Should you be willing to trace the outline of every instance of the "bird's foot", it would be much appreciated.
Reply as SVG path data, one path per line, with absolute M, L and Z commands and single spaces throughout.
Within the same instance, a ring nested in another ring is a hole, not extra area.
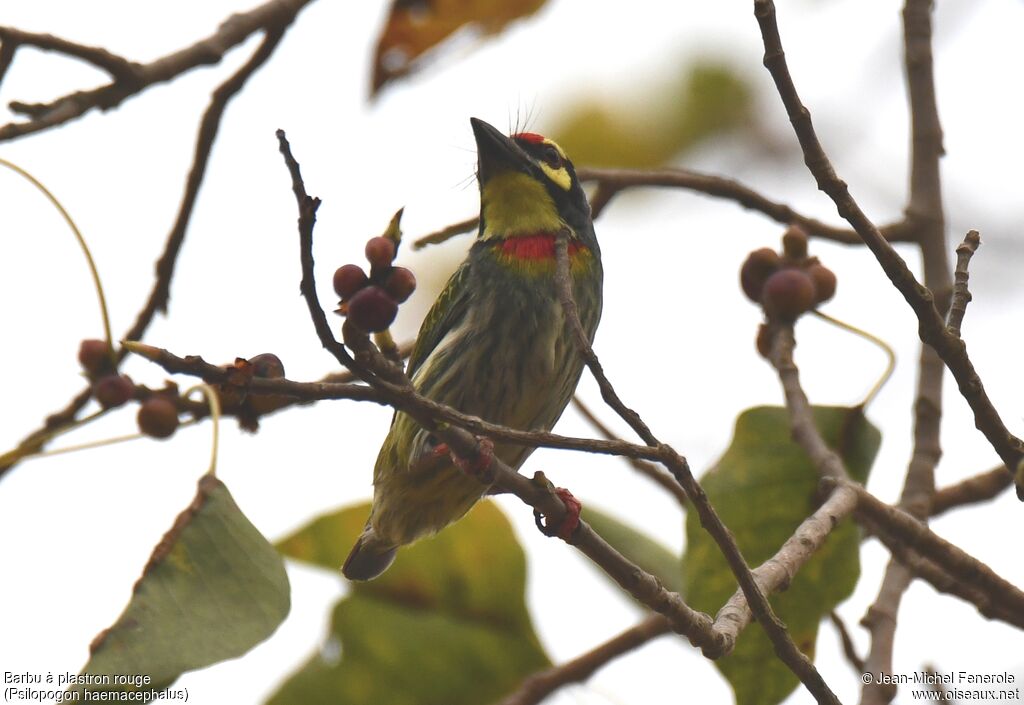
M 443 445 L 450 455 L 454 464 L 463 472 L 484 484 L 489 485 L 495 481 L 492 463 L 494 456 L 494 442 L 487 438 L 477 436 L 478 452 L 475 458 L 464 458 L 447 449 L 447 444 L 442 444 L 435 448 L 436 453 Z
M 557 537 L 569 543 L 580 524 L 580 517 L 582 505 L 568 489 L 553 486 L 542 473 L 538 472 L 534 477 L 534 481 L 546 484 L 552 493 L 563 503 L 564 513 L 560 521 L 557 525 L 550 523 L 544 515 L 538 510 L 534 509 L 534 516 L 537 527 L 544 535 L 551 537 Z

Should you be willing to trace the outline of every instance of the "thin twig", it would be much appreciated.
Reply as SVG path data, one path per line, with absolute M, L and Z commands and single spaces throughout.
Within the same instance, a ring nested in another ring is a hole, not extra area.
M 655 464 L 638 459 L 628 458 L 628 462 L 637 472 L 659 485 L 674 497 L 682 508 L 686 508 L 688 501 L 685 492 L 677 482 L 661 468 Z M 600 420 L 592 410 L 582 400 L 578 395 L 574 395 L 573 404 L 589 423 L 607 440 L 623 440 Z
M 975 606 L 981 615 L 987 618 L 1003 621 L 1011 625 L 1024 629 L 1024 611 L 1019 603 L 1007 605 L 1002 603 L 1002 594 L 973 585 L 958 576 L 952 575 L 934 561 L 928 559 L 910 548 L 898 538 L 876 524 L 868 522 L 873 532 L 891 552 L 893 559 L 897 561 L 911 573 L 928 583 L 939 592 L 955 596 Z
M 478 227 L 479 223 L 479 218 L 474 216 L 465 220 L 461 221 L 419 238 L 412 242 L 412 249 L 419 250 L 431 245 L 442 243 L 458 235 L 470 232 Z
M 501 701 L 500 705 L 538 705 L 550 694 L 567 685 L 586 681 L 598 670 L 613 660 L 638 648 L 658 637 L 671 632 L 669 622 L 661 615 L 651 615 L 638 624 L 626 630 L 607 641 L 571 660 L 534 674 L 525 679 L 517 690 Z
M 661 457 L 659 450 L 618 440 L 605 440 L 574 437 L 539 431 L 524 431 L 488 422 L 474 416 L 470 416 L 421 396 L 409 387 L 400 387 L 379 381 L 376 388 L 358 384 L 334 382 L 299 382 L 283 378 L 269 379 L 253 378 L 247 387 L 252 393 L 279 396 L 289 396 L 302 401 L 338 399 L 350 399 L 388 404 L 404 400 L 421 408 L 438 420 L 493 439 L 516 444 L 627 457 L 635 457 L 657 460 Z M 130 351 L 159 365 L 171 374 L 183 374 L 198 377 L 211 384 L 231 382 L 230 370 L 212 364 L 195 355 L 180 357 L 167 350 L 150 345 L 127 341 L 122 344 Z M 343 373 L 336 378 L 346 378 Z
M 844 655 L 847 660 L 858 675 L 862 675 L 865 671 L 865 664 L 864 659 L 857 654 L 856 647 L 845 623 L 837 612 L 833 610 L 830 613 L 829 617 L 840 638 Z
M 977 230 L 970 230 L 956 250 L 957 262 L 954 274 L 955 278 L 952 303 L 949 311 L 947 328 L 953 334 L 960 338 L 962 323 L 966 312 L 967 304 L 973 299 L 968 287 L 969 277 L 969 262 L 980 245 L 980 236 Z
M 52 35 L 28 32 L 9 27 L 0 26 L 0 40 L 5 46 L 9 45 L 12 53 L 19 45 L 31 46 L 44 51 L 52 51 L 79 59 L 106 72 L 114 79 L 125 84 L 130 84 L 137 79 L 139 65 L 102 48 L 88 46 L 69 41 Z
M 597 190 L 590 200 L 593 218 L 597 218 L 615 195 L 624 190 L 642 187 L 679 188 L 734 202 L 746 209 L 759 212 L 783 225 L 798 225 L 811 236 L 844 244 L 859 245 L 864 242 L 854 230 L 830 225 L 797 212 L 787 205 L 773 201 L 751 188 L 734 179 L 683 169 L 638 170 L 581 168 L 576 172 L 580 180 L 596 182 Z M 458 235 L 470 232 L 478 226 L 478 218 L 472 217 L 419 238 L 412 243 L 414 250 L 444 242 Z M 891 242 L 913 241 L 913 232 L 904 220 L 881 227 L 881 232 Z
M 801 524 L 773 556 L 752 572 L 757 584 L 764 593 L 771 594 L 787 589 L 802 566 L 820 549 L 839 522 L 854 511 L 858 499 L 853 491 L 835 491 L 830 494 L 824 503 Z M 751 621 L 751 612 L 744 593 L 738 590 L 715 616 L 715 627 L 729 638 L 735 638 Z
M 777 616 L 758 584 L 732 535 L 719 518 L 699 483 L 693 475 L 685 458 L 669 446 L 660 442 L 636 412 L 624 404 L 608 379 L 583 327 L 573 295 L 571 273 L 568 250 L 568 231 L 563 228 L 556 236 L 555 245 L 556 265 L 555 286 L 569 328 L 575 340 L 578 352 L 596 380 L 606 402 L 645 442 L 661 451 L 661 460 L 684 490 L 698 513 L 702 527 L 712 536 L 726 560 L 735 577 L 751 611 L 772 643 L 778 656 L 800 680 L 819 703 L 838 703 L 839 701 L 810 661 L 794 643 L 784 624 Z
M 931 509 L 931 516 L 937 516 L 956 507 L 988 501 L 996 497 L 1012 485 L 1012 477 L 1002 465 L 936 491 L 932 498 Z
M 868 246 L 893 284 L 909 304 L 919 320 L 918 331 L 922 341 L 933 347 L 957 381 L 962 394 L 974 413 L 976 426 L 986 437 L 1008 468 L 1015 468 L 1024 455 L 1024 443 L 1008 430 L 990 400 L 961 340 L 946 331 L 944 317 L 937 311 L 932 293 L 918 282 L 904 261 L 867 217 L 850 194 L 846 184 L 836 174 L 815 133 L 808 110 L 801 102 L 787 67 L 776 20 L 774 3 L 770 0 L 755 0 L 755 15 L 760 25 L 765 48 L 764 63 L 774 80 L 804 154 L 805 162 L 822 190 L 833 200 L 840 215 L 850 223 Z M 1024 487 L 1018 491 L 1024 498 Z
M 906 0 L 903 11 L 903 41 L 911 124 L 911 149 L 906 219 L 913 226 L 922 255 L 924 286 L 935 294 L 934 311 L 938 317 L 945 318 L 952 286 L 946 249 L 944 211 L 939 162 L 943 153 L 942 130 L 936 100 L 932 51 L 931 0 Z M 923 343 L 919 355 L 919 370 L 914 408 L 914 444 L 898 506 L 926 522 L 935 488 L 935 469 L 941 456 L 940 428 L 945 367 L 938 351 Z M 872 634 L 865 669 L 870 672 L 891 672 L 898 610 L 903 594 L 912 581 L 906 566 L 889 560 L 876 600 L 866 613 L 864 622 Z M 864 685 L 860 705 L 884 705 L 894 697 L 895 689 L 876 680 Z
M 262 29 L 268 33 L 283 30 L 310 0 L 271 0 L 247 12 L 233 15 L 223 22 L 215 33 L 190 46 L 146 64 L 127 63 L 122 66 L 115 60 L 108 61 L 107 69 L 112 69 L 117 63 L 120 76 L 111 83 L 92 89 L 69 94 L 47 103 L 29 104 L 15 101 L 11 105 L 11 109 L 29 116 L 29 121 L 13 122 L 0 127 L 0 141 L 10 140 L 58 126 L 80 117 L 93 109 L 110 110 L 129 98 L 138 94 L 155 84 L 169 81 L 197 67 L 219 63 L 227 52 Z M 61 45 L 68 51 L 73 45 L 69 41 Z
M 842 487 L 850 487 L 858 494 L 857 515 L 868 520 L 879 539 L 892 551 L 905 557 L 905 548 L 914 549 L 922 557 L 933 563 L 958 583 L 983 592 L 989 597 L 981 604 L 969 599 L 980 609 L 986 609 L 991 605 L 999 605 L 1004 612 L 1012 613 L 1018 621 L 1024 619 L 1024 592 L 994 572 L 990 567 L 934 533 L 923 523 L 905 511 L 884 503 L 858 484 L 847 480 L 836 480 L 829 478 L 826 482 Z
M 799 372 L 793 358 L 795 343 L 792 325 L 774 321 L 771 325 L 771 363 L 776 370 L 783 388 L 787 408 L 789 415 L 793 438 L 803 449 L 821 477 L 836 477 L 845 478 L 850 477 L 840 456 L 827 445 L 815 425 L 812 408 L 799 380 Z
M 151 291 L 131 328 L 121 337 L 126 340 L 140 340 L 158 311 L 166 312 L 170 288 L 176 264 L 206 170 L 210 154 L 227 104 L 242 89 L 249 78 L 268 60 L 279 43 L 289 23 L 285 22 L 279 28 L 268 30 L 262 42 L 249 59 L 229 78 L 215 90 L 200 123 L 193 160 L 175 222 L 171 229 L 162 254 L 156 264 L 156 276 Z M 0 479 L 17 464 L 17 458 L 40 450 L 54 430 L 72 423 L 91 398 L 91 387 L 86 387 L 73 398 L 64 409 L 48 417 L 42 427 L 28 434 L 16 447 L 13 460 L 0 464 Z M 125 352 L 118 353 L 118 362 L 124 358 Z

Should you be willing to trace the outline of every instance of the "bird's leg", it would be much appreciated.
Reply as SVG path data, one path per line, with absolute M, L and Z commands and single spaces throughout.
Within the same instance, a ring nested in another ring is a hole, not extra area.
M 556 525 L 549 523 L 544 515 L 538 510 L 534 510 L 534 516 L 537 527 L 544 535 L 551 537 L 557 537 L 568 543 L 579 526 L 582 505 L 568 489 L 554 486 L 546 477 L 543 472 L 538 471 L 534 475 L 534 482 L 543 486 L 559 498 L 563 505 L 565 510 L 560 522 Z

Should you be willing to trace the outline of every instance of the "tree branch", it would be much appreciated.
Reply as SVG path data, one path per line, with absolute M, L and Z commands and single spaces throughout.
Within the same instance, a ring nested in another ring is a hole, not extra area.
M 538 705 L 548 696 L 560 688 L 573 683 L 580 683 L 588 679 L 598 670 L 613 660 L 636 649 L 654 639 L 670 632 L 670 626 L 666 619 L 659 615 L 651 615 L 641 622 L 585 653 L 567 662 L 533 674 L 524 680 L 519 689 L 501 701 L 500 705 Z
M 58 126 L 78 118 L 93 109 L 108 110 L 155 84 L 169 81 L 197 67 L 218 63 L 229 50 L 242 43 L 256 32 L 263 30 L 269 33 L 283 31 L 310 0 L 272 0 L 247 12 L 233 15 L 223 22 L 215 33 L 186 48 L 146 64 L 136 64 L 98 49 L 87 47 L 46 35 L 35 35 L 8 28 L 1 30 L 16 41 L 29 39 L 22 43 L 46 44 L 45 48 L 55 49 L 97 65 L 114 75 L 115 81 L 94 89 L 72 93 L 47 103 L 35 104 L 12 102 L 11 109 L 30 117 L 26 122 L 12 122 L 0 127 L 0 141 L 11 140 Z
M 286 22 L 279 27 L 267 31 L 263 41 L 246 63 L 215 90 L 200 123 L 193 160 L 180 206 L 163 251 L 156 264 L 156 277 L 149 295 L 132 326 L 122 337 L 126 340 L 140 340 L 158 311 L 166 312 L 176 261 L 181 249 L 223 115 L 229 102 L 244 86 L 248 80 L 272 55 L 288 26 Z M 53 432 L 74 422 L 80 412 L 92 397 L 91 387 L 86 387 L 73 398 L 64 409 L 48 417 L 43 426 L 27 435 L 9 455 L 14 458 L 0 465 L 0 479 L 17 464 L 19 458 L 39 451 Z M 123 350 L 118 353 L 118 363 L 126 356 Z
M 980 245 L 980 236 L 977 230 L 970 230 L 956 250 L 957 256 L 957 262 L 954 275 L 955 279 L 952 304 L 949 311 L 947 327 L 950 332 L 958 337 L 961 337 L 961 327 L 966 312 L 967 304 L 973 299 L 968 287 L 969 277 L 969 262 Z
M 657 465 L 640 459 L 628 458 L 629 464 L 640 474 L 659 485 L 675 498 L 684 510 L 688 504 L 688 498 L 682 488 L 672 477 Z M 603 423 L 578 395 L 574 395 L 573 404 L 589 423 L 607 440 L 621 440 L 610 428 Z
M 905 551 L 912 548 L 926 561 L 931 563 L 961 586 L 968 586 L 971 598 L 955 593 L 974 604 L 985 613 L 997 604 L 1001 615 L 989 614 L 1003 620 L 1002 614 L 1012 615 L 1012 623 L 1016 624 L 1024 619 L 1024 592 L 994 572 L 990 567 L 934 533 L 923 523 L 905 511 L 886 504 L 872 495 L 860 485 L 850 481 L 829 478 L 823 481 L 829 485 L 852 488 L 857 494 L 857 517 L 866 520 L 880 540 L 895 554 L 912 566 L 925 565 Z M 933 572 L 927 570 L 920 576 L 932 582 Z M 948 584 L 937 585 L 933 583 L 938 589 L 947 590 Z M 977 595 L 985 595 L 984 599 L 978 600 Z
M 932 292 L 920 285 L 903 260 L 863 212 L 849 193 L 846 184 L 837 176 L 814 131 L 809 112 L 800 100 L 787 67 L 776 20 L 774 4 L 771 0 L 755 0 L 755 14 L 760 25 L 765 47 L 764 63 L 772 75 L 804 154 L 806 163 L 821 189 L 833 200 L 840 215 L 852 225 L 878 260 L 890 280 L 912 308 L 919 320 L 919 337 L 934 349 L 957 380 L 961 393 L 974 412 L 976 425 L 1009 468 L 1015 468 L 1024 455 L 1024 442 L 1009 432 L 989 398 L 961 340 L 946 331 L 943 317 L 936 309 Z M 1019 494 L 1024 498 L 1024 488 L 1019 488 Z
M 953 485 L 940 489 L 933 495 L 931 507 L 931 516 L 937 516 L 951 509 L 961 506 L 991 500 L 1012 485 L 1012 477 L 1002 465 L 988 471 L 966 479 Z
M 843 244 L 858 245 L 864 243 L 856 231 L 827 224 L 801 214 L 784 204 L 776 202 L 734 179 L 682 169 L 637 170 L 581 168 L 576 173 L 581 180 L 596 182 L 597 190 L 591 199 L 592 215 L 596 219 L 613 197 L 623 190 L 640 187 L 659 187 L 684 189 L 714 197 L 732 201 L 747 209 L 759 212 L 783 225 L 798 225 L 810 235 Z M 476 216 L 421 237 L 413 242 L 413 248 L 418 250 L 430 245 L 442 243 L 453 237 L 474 230 L 480 222 Z M 880 231 L 891 242 L 907 242 L 913 240 L 913 231 L 905 221 L 885 225 Z
M 79 59 L 107 73 L 118 82 L 129 85 L 137 81 L 139 65 L 101 48 L 88 46 L 69 41 L 49 34 L 42 34 L 29 32 L 10 27 L 0 26 L 0 41 L 12 54 L 21 46 L 31 46 L 44 51 L 52 51 Z
M 752 612 L 772 643 L 778 656 L 800 680 L 819 703 L 840 703 L 811 662 L 799 649 L 789 635 L 785 625 L 777 616 L 758 584 L 733 537 L 718 516 L 699 483 L 693 475 L 685 458 L 669 446 L 659 441 L 636 412 L 623 403 L 606 376 L 580 320 L 572 292 L 571 271 L 568 252 L 568 231 L 564 228 L 556 235 L 555 246 L 556 262 L 555 285 L 568 327 L 576 342 L 578 351 L 597 382 L 605 400 L 634 430 L 645 442 L 661 451 L 661 460 L 684 490 L 698 513 L 702 526 L 714 539 L 735 576 Z

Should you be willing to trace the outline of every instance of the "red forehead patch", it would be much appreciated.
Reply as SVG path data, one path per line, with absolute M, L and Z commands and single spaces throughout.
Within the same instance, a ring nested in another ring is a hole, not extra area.
M 545 142 L 545 138 L 539 134 L 528 132 L 524 132 L 513 135 L 513 139 L 521 139 L 525 141 L 537 144 L 541 144 Z

